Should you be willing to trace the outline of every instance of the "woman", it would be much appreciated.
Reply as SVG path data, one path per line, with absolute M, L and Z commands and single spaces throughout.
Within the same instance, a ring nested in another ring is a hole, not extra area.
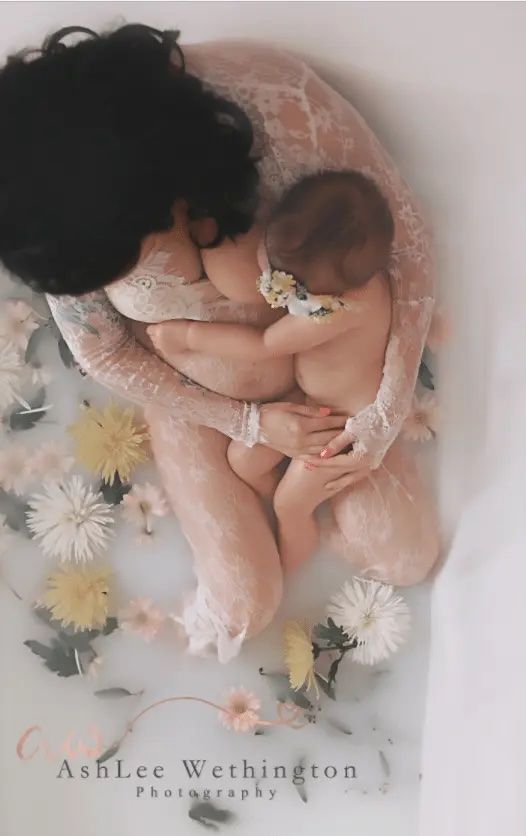
M 7 268 L 47 295 L 54 318 L 80 364 L 98 381 L 146 408 L 154 452 L 170 500 L 194 552 L 199 586 L 180 616 L 194 651 L 214 646 L 223 661 L 235 653 L 246 636 L 259 632 L 272 618 L 282 595 L 281 569 L 273 535 L 257 498 L 231 471 L 225 458 L 229 438 L 264 443 L 290 457 L 329 451 L 317 464 L 327 468 L 328 497 L 337 493 L 334 506 L 340 538 L 354 569 L 396 583 L 412 584 L 424 578 L 437 557 L 434 517 L 411 467 L 404 485 L 393 485 L 383 461 L 408 412 L 433 305 L 428 238 L 408 190 L 381 147 L 353 108 L 319 79 L 305 64 L 280 51 L 242 42 L 218 42 L 179 49 L 174 35 L 134 24 L 103 36 L 72 27 L 50 36 L 37 60 L 15 56 L 0 74 L 0 111 L 4 127 L 0 141 L 0 256 Z M 250 231 L 259 207 L 275 199 L 287 185 L 315 170 L 353 167 L 374 176 L 390 202 L 397 230 L 392 268 L 393 318 L 383 380 L 375 403 L 349 420 L 290 403 L 258 403 L 266 371 L 246 365 L 205 367 L 196 357 L 182 375 L 156 356 L 139 323 L 184 316 L 200 319 L 252 320 L 251 305 L 223 300 L 202 274 L 199 246 L 212 245 L 236 250 L 240 271 L 254 272 L 257 241 Z M 364 473 L 382 467 L 383 490 L 366 491 Z M 73 31 L 83 31 L 91 37 L 69 48 L 62 39 Z M 352 455 L 337 455 L 353 441 Z

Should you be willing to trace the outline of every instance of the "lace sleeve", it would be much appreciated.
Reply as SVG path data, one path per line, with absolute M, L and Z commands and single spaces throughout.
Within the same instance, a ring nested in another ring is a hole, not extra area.
M 251 406 L 211 392 L 182 375 L 138 343 L 128 330 L 125 321 L 110 303 L 104 291 L 97 291 L 80 297 L 60 296 L 49 296 L 48 301 L 53 316 L 65 340 L 79 364 L 97 381 L 118 394 L 140 405 L 156 404 L 186 420 L 214 428 L 233 439 L 247 441 L 255 429 Z
M 374 466 L 378 465 L 397 435 L 410 409 L 420 361 L 433 309 L 433 277 L 429 235 L 412 193 L 369 127 L 351 104 L 328 85 L 302 61 L 285 52 L 257 44 L 241 44 L 232 41 L 206 45 L 206 56 L 214 71 L 209 73 L 211 83 L 235 99 L 249 115 L 254 126 L 262 179 L 265 189 L 276 198 L 288 187 L 305 175 L 324 169 L 358 169 L 375 180 L 389 200 L 395 221 L 395 241 L 390 273 L 393 301 L 391 336 L 386 353 L 383 377 L 375 402 L 347 421 L 347 430 L 356 438 Z
M 378 466 L 397 435 L 410 410 L 419 367 L 432 315 L 434 283 L 430 236 L 412 193 L 373 133 L 352 105 L 324 82 L 302 62 L 287 56 L 280 59 L 289 63 L 287 72 L 292 75 L 295 62 L 297 77 L 287 97 L 281 96 L 278 122 L 275 117 L 276 108 L 269 122 L 275 163 L 279 164 L 284 182 L 291 182 L 306 174 L 322 169 L 356 168 L 374 179 L 389 200 L 395 221 L 395 238 L 390 273 L 393 301 L 391 334 L 386 353 L 383 377 L 375 402 L 347 421 L 346 429 L 358 442 L 358 449 L 367 454 L 374 467 Z

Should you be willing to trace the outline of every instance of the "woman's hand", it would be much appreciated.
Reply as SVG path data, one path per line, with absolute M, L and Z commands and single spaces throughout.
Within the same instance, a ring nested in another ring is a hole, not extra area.
M 332 495 L 343 489 L 352 485 L 367 477 L 378 465 L 376 459 L 365 451 L 352 451 L 348 453 L 323 457 L 319 456 L 311 456 L 303 457 L 306 469 L 323 469 L 328 477 L 324 488 Z M 345 446 L 352 444 L 353 438 L 349 433 L 342 433 L 341 436 L 346 435 Z
M 334 436 L 334 431 L 343 429 L 347 417 L 340 415 L 331 415 L 329 408 L 284 402 L 263 404 L 260 407 L 260 442 L 291 458 L 297 458 L 301 456 L 318 456 Z

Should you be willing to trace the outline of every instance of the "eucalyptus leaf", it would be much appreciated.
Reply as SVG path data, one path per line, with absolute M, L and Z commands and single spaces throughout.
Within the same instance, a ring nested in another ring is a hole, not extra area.
M 20 407 L 13 411 L 9 416 L 9 425 L 12 430 L 18 431 L 32 429 L 46 414 L 46 410 L 40 408 L 45 404 L 46 391 L 45 388 L 40 388 L 32 400 L 28 402 L 30 409 L 35 411 L 28 412 L 25 407 Z
M 100 698 L 109 699 L 117 699 L 125 697 L 135 696 L 139 696 L 144 693 L 142 690 L 137 692 L 132 692 L 125 688 L 121 687 L 114 687 L 110 688 L 94 691 L 94 695 Z
M 426 362 L 422 359 L 419 369 L 418 378 L 421 384 L 426 388 L 431 390 L 435 390 L 434 377 Z
M 57 639 L 53 639 L 51 647 L 34 640 L 27 640 L 24 643 L 33 653 L 43 659 L 46 667 L 51 671 L 61 677 L 68 677 L 80 674 L 73 648 L 65 648 Z
M 266 676 L 269 680 L 273 691 L 278 701 L 283 702 L 291 702 L 299 707 L 308 710 L 312 710 L 313 706 L 306 696 L 304 690 L 301 689 L 297 691 L 291 688 L 288 677 L 282 673 L 267 673 L 261 667 L 259 671 L 261 675 Z
M 110 759 L 114 757 L 118 753 L 122 741 L 120 740 L 113 744 L 106 750 L 97 758 L 97 764 L 101 764 Z
M 193 804 L 188 812 L 190 818 L 208 829 L 219 830 L 219 824 L 227 824 L 233 822 L 235 818 L 235 814 L 228 810 L 215 806 L 212 802 L 206 801 L 198 801 Z
M 10 528 L 29 538 L 32 536 L 30 531 L 27 525 L 26 514 L 30 509 L 28 503 L 13 494 L 7 492 L 0 488 L 0 511 L 5 517 L 5 521 Z
M 107 503 L 113 505 L 119 505 L 124 497 L 131 489 L 131 484 L 122 483 L 118 475 L 116 474 L 112 486 L 104 480 L 102 480 L 98 488 Z

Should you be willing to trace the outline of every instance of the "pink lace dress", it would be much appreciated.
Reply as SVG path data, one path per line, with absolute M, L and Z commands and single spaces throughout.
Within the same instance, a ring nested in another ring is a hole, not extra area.
M 55 320 L 78 362 L 92 377 L 116 393 L 146 407 L 154 451 L 171 502 L 193 550 L 198 584 L 181 609 L 181 618 L 191 649 L 197 652 L 213 647 L 224 661 L 236 652 L 245 637 L 261 630 L 271 620 L 281 598 L 282 578 L 275 542 L 257 498 L 229 469 L 225 455 L 228 438 L 253 443 L 258 437 L 258 405 L 252 401 L 252 381 L 260 384 L 259 371 L 208 358 L 213 367 L 192 375 L 170 367 L 137 339 L 129 321 L 153 322 L 176 317 L 257 322 L 257 314 L 250 306 L 229 302 L 206 280 L 202 279 L 189 251 L 185 265 L 176 230 L 146 240 L 139 264 L 127 277 L 102 290 L 79 297 L 49 297 L 49 303 Z M 220 41 L 186 47 L 188 69 L 221 95 L 236 102 L 253 122 L 263 198 L 273 199 L 299 178 L 320 169 L 357 168 L 374 178 L 389 199 L 397 228 L 391 270 L 393 317 L 382 382 L 375 402 L 347 421 L 347 427 L 378 468 L 362 487 L 340 493 L 334 503 L 338 542 L 355 569 L 398 583 L 413 583 L 425 576 L 437 556 L 434 516 L 412 464 L 393 443 L 409 410 L 433 308 L 433 281 L 429 236 L 410 191 L 368 126 L 350 104 L 328 86 L 305 63 L 277 49 L 238 41 Z M 241 380 L 245 401 L 229 397 L 229 383 Z

